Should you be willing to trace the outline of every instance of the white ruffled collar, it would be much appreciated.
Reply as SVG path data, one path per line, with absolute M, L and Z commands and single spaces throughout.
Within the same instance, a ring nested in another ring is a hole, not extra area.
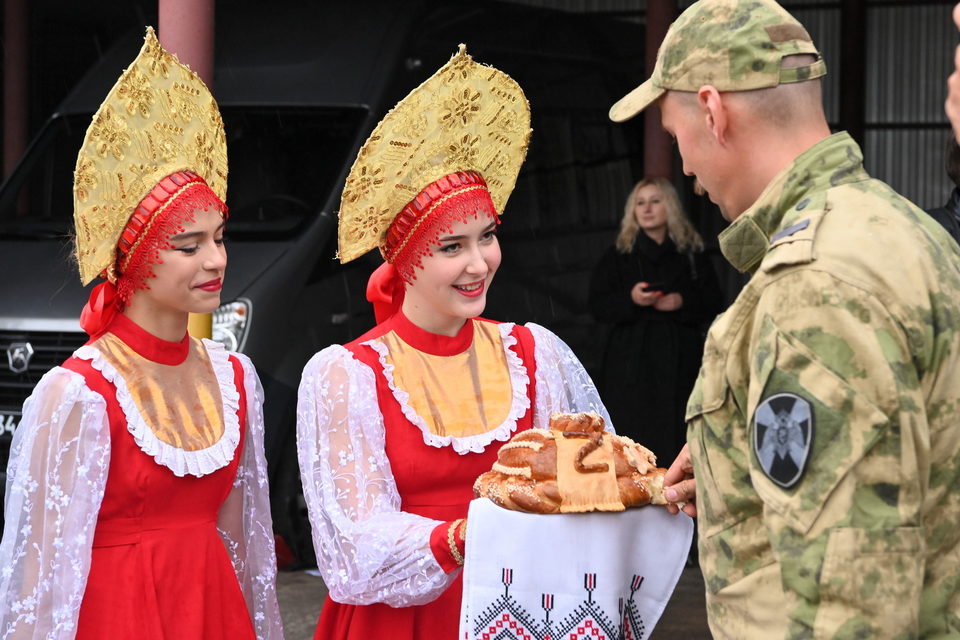
M 203 449 L 187 451 L 160 440 L 149 426 L 137 407 L 124 379 L 99 350 L 90 345 L 81 346 L 73 355 L 80 359 L 90 361 L 92 367 L 97 370 L 115 387 L 117 400 L 127 421 L 127 428 L 142 451 L 153 458 L 159 464 L 169 469 L 178 477 L 189 475 L 201 477 L 227 466 L 233 459 L 240 440 L 240 428 L 238 415 L 239 395 L 234 383 L 234 374 L 228 353 L 222 344 L 204 338 L 202 342 L 209 358 L 221 392 L 224 421 L 224 430 L 217 442 Z
M 529 379 L 525 365 L 512 348 L 518 341 L 512 334 L 514 323 L 501 323 L 498 327 L 508 367 L 512 390 L 511 407 L 505 420 L 498 427 L 486 432 L 468 436 L 441 436 L 432 432 L 425 421 L 409 403 L 410 394 L 396 386 L 393 374 L 394 366 L 387 361 L 389 351 L 386 345 L 376 339 L 360 343 L 373 349 L 378 355 L 384 376 L 393 395 L 405 417 L 421 431 L 425 444 L 438 448 L 450 445 L 459 455 L 483 452 L 488 445 L 495 441 L 508 441 L 517 428 L 517 422 L 531 406 L 527 391 Z

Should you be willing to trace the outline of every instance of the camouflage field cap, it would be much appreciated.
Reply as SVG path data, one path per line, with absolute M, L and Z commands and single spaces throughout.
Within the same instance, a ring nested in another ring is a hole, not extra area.
M 821 77 L 827 73 L 825 65 L 805 28 L 774 0 L 699 0 L 682 13 L 671 26 L 660 46 L 654 70 L 650 78 L 612 106 L 609 113 L 610 119 L 618 122 L 627 120 L 641 112 L 668 90 L 696 92 L 704 85 L 713 85 L 720 91 L 741 91 L 759 89 Z M 818 58 L 813 64 L 793 68 L 781 68 L 781 58 L 796 54 L 813 54 Z

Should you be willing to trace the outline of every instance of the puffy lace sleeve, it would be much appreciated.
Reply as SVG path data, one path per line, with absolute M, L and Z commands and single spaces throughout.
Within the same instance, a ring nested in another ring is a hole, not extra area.
M 558 337 L 547 329 L 534 323 L 529 323 L 525 325 L 533 334 L 535 345 L 534 353 L 537 365 L 536 370 L 536 397 L 533 420 L 535 428 L 548 428 L 550 415 L 555 412 L 594 412 L 603 417 L 608 431 L 616 432 L 606 409 L 592 380 L 573 351 Z
M 0 639 L 71 639 L 75 637 L 79 612 L 91 562 L 93 536 L 108 474 L 110 455 L 110 433 L 104 398 L 86 386 L 84 377 L 57 366 L 45 375 L 25 403 L 20 424 L 14 435 L 9 458 L 4 513 L 4 530 L 0 548 Z
M 385 428 L 378 404 L 374 372 L 341 346 L 333 345 L 315 355 L 304 369 L 298 397 L 298 452 L 303 488 L 310 518 L 318 564 L 333 600 L 348 604 L 384 603 L 396 607 L 422 604 L 435 599 L 459 572 L 444 573 L 430 548 L 430 534 L 439 522 L 400 510 L 400 499 L 385 450 Z
M 276 593 L 276 556 L 269 498 L 267 470 L 264 451 L 263 391 L 254 367 L 247 357 L 239 354 L 232 354 L 240 360 L 244 371 L 244 386 L 246 398 L 246 435 L 234 483 L 230 493 L 221 508 L 218 520 L 218 529 L 230 556 L 254 623 L 257 638 L 261 640 L 282 640 L 284 636 Z M 228 376 L 234 374 L 231 366 Z

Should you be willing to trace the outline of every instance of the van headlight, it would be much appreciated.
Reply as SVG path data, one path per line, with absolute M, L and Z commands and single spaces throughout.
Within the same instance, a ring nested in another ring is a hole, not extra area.
M 252 305 L 250 301 L 245 299 L 238 299 L 220 306 L 212 313 L 212 339 L 223 344 L 229 351 L 242 351 L 250 322 L 252 310 Z

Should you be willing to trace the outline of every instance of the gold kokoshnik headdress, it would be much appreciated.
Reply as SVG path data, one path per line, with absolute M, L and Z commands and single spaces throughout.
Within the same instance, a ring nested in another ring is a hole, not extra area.
M 76 256 L 83 285 L 99 276 L 108 280 L 94 288 L 81 317 L 81 326 L 92 335 L 101 332 L 137 289 L 147 288 L 147 280 L 153 276 L 151 265 L 159 262 L 159 250 L 168 246 L 168 238 L 179 231 L 197 210 L 218 210 L 226 217 L 227 150 L 223 124 L 216 101 L 202 80 L 184 64 L 162 48 L 152 28 L 148 26 L 141 51 L 112 88 L 93 117 L 78 155 L 74 179 L 74 212 L 76 236 Z
M 390 287 L 383 276 L 397 274 L 408 283 L 416 278 L 414 270 L 452 221 L 482 214 L 498 220 L 513 189 L 528 146 L 531 131 L 529 105 L 521 88 L 512 78 L 497 69 L 474 62 L 461 43 L 458 52 L 431 77 L 405 97 L 380 122 L 363 145 L 345 183 L 339 217 L 339 259 L 346 263 L 378 246 L 391 268 L 372 279 L 367 293 L 378 287 Z

